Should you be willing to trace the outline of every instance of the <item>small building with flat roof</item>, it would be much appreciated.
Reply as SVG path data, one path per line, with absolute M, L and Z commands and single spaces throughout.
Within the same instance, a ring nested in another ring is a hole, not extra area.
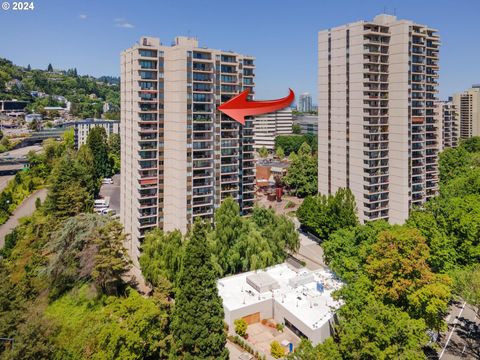
M 305 268 L 296 268 L 286 263 L 283 263 L 263 270 L 253 271 L 222 278 L 217 283 L 219 294 L 222 298 L 225 315 L 225 320 L 229 327 L 229 331 L 233 333 L 235 319 L 244 318 L 248 324 L 259 322 L 264 319 L 272 319 L 278 323 L 282 323 L 299 337 L 306 337 L 315 345 L 322 342 L 332 335 L 332 326 L 335 319 L 335 312 L 341 306 L 341 302 L 334 300 L 331 293 L 340 288 L 342 284 L 329 269 L 311 271 Z

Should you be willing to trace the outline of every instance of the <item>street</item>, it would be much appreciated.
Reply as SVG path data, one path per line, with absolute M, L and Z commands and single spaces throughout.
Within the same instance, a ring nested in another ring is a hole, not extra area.
M 480 319 L 476 317 L 475 311 L 472 306 L 462 301 L 454 303 L 451 307 L 451 312 L 447 317 L 448 331 L 442 335 L 440 342 L 441 349 L 439 352 L 439 359 L 443 360 L 466 359 L 480 359 Z
M 6 223 L 0 226 L 0 248 L 4 247 L 4 242 L 5 236 L 11 232 L 19 223 L 19 219 L 23 217 L 31 215 L 35 210 L 35 202 L 38 197 L 43 201 L 45 200 L 47 194 L 47 190 L 48 189 L 44 188 L 37 191 L 32 194 L 19 205 L 11 216 Z

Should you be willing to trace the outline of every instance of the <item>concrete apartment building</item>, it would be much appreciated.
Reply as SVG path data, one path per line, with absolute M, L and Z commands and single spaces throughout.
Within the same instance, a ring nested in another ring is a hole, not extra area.
M 460 138 L 463 139 L 469 138 L 473 136 L 480 136 L 480 84 L 471 86 L 473 87 L 461 93 L 453 95 L 453 103 L 457 110 L 459 118 L 460 128 Z
M 264 147 L 268 150 L 274 151 L 275 137 L 281 135 L 287 135 L 292 134 L 293 117 L 291 108 L 289 106 L 288 108 L 282 109 L 275 112 L 254 117 L 253 123 L 254 125 L 254 147 L 256 151 Z
M 399 20 L 394 16 L 382 14 L 375 17 L 373 21 L 361 21 L 319 32 L 318 47 L 319 123 L 318 127 L 319 175 L 319 192 L 325 194 L 335 193 L 338 188 L 350 188 L 355 197 L 359 217 L 363 222 L 382 218 L 394 223 L 402 223 L 408 218 L 410 207 L 420 205 L 438 193 L 438 153 L 440 146 L 437 121 L 434 115 L 438 80 L 439 38 L 435 29 L 406 20 Z
M 67 124 L 73 126 L 74 130 L 74 136 L 75 146 L 77 149 L 86 143 L 87 138 L 90 131 L 92 129 L 95 127 L 103 127 L 105 130 L 108 138 L 112 134 L 119 134 L 120 122 L 119 120 L 108 120 L 88 118 L 84 120 L 75 121 Z
M 142 37 L 139 42 L 121 54 L 121 210 L 120 217 L 126 232 L 131 234 L 132 239 L 130 251 L 134 260 L 138 255 L 138 246 L 147 231 L 157 227 L 167 231 L 178 229 L 184 232 L 196 218 L 212 219 L 214 210 L 226 198 L 230 196 L 238 200 L 242 214 L 248 213 L 253 207 L 255 178 L 252 119 L 247 119 L 244 127 L 217 110 L 217 106 L 244 90 L 249 89 L 253 95 L 254 77 L 254 58 L 236 53 L 200 47 L 196 38 L 177 37 L 172 46 L 162 45 L 158 38 Z
M 436 108 L 435 113 L 437 120 L 439 131 L 439 135 L 441 138 L 441 150 L 452 147 L 457 147 L 459 140 L 459 127 L 458 114 L 456 108 L 451 99 L 447 101 L 440 101 L 436 102 Z

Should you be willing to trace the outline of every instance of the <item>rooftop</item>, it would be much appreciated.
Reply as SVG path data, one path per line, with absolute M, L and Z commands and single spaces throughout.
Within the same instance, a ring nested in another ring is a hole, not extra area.
M 263 270 L 253 271 L 231 276 L 218 280 L 219 293 L 223 300 L 223 305 L 231 311 L 248 306 L 266 301 L 275 301 L 313 330 L 319 328 L 332 317 L 336 310 L 340 307 L 341 303 L 332 299 L 331 293 L 341 287 L 341 283 L 330 270 L 322 269 L 313 272 L 305 268 L 296 269 L 285 263 Z

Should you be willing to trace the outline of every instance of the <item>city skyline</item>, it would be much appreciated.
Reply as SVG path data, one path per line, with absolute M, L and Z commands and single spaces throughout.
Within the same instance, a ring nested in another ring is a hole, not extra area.
M 186 1 L 157 4 L 150 1 L 131 3 L 118 3 L 111 1 L 98 2 L 88 1 L 70 4 L 67 10 L 60 1 L 54 0 L 47 3 L 35 2 L 36 8 L 31 12 L 0 12 L 0 30 L 4 33 L 15 33 L 14 41 L 4 41 L 0 55 L 20 65 L 44 69 L 50 62 L 57 68 L 77 68 L 80 74 L 119 76 L 120 68 L 117 55 L 142 35 L 154 34 L 159 36 L 163 43 L 169 45 L 176 34 L 188 35 L 203 39 L 203 45 L 224 50 L 234 49 L 257 58 L 257 99 L 282 97 L 289 86 L 298 93 L 309 92 L 315 100 L 318 94 L 315 83 L 316 65 L 316 35 L 319 30 L 333 27 L 371 17 L 383 12 L 394 13 L 401 19 L 408 19 L 437 28 L 442 38 L 441 52 L 442 56 L 440 91 L 439 98 L 444 99 L 469 87 L 480 79 L 480 67 L 475 63 L 480 55 L 480 48 L 467 45 L 475 42 L 475 15 L 480 9 L 479 1 L 465 1 L 461 3 L 438 1 L 433 8 L 428 2 L 401 1 L 361 3 L 350 1 L 332 4 L 309 1 L 303 4 L 312 11 L 302 12 L 301 16 L 293 15 L 290 7 L 271 1 L 266 1 L 244 9 L 215 1 L 198 3 Z M 235 26 L 231 19 L 233 9 L 239 18 L 256 26 Z M 215 14 L 215 22 L 206 21 L 211 14 Z M 31 61 L 33 53 L 36 60 Z M 284 68 L 290 68 L 286 74 Z

